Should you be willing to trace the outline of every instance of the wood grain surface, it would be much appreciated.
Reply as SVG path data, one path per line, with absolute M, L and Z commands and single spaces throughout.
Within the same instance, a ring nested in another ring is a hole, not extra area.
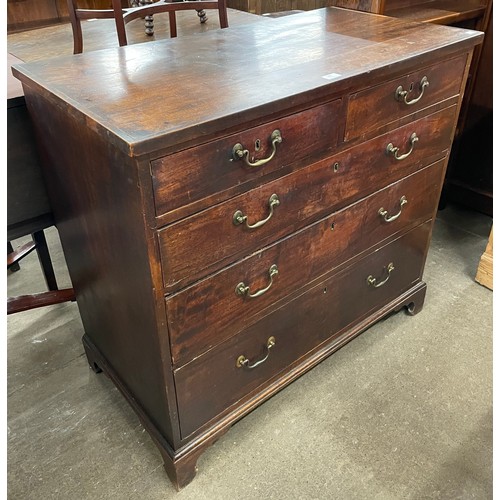
M 419 279 L 426 254 L 431 226 L 430 222 L 418 227 L 352 266 L 345 268 L 338 274 L 310 289 L 297 299 L 276 310 L 216 349 L 207 353 L 175 371 L 182 435 L 187 436 L 208 420 L 225 410 L 256 388 L 319 345 L 335 332 L 341 333 L 350 323 L 367 315 L 377 306 L 389 302 Z M 254 363 L 266 355 L 266 343 L 270 334 L 276 338 L 276 344 L 271 351 L 268 361 L 254 370 L 236 367 L 236 360 L 242 354 Z M 376 288 L 367 285 L 367 277 L 373 275 L 381 281 L 386 278 L 386 270 L 389 263 L 394 263 L 395 269 L 384 286 Z
M 316 217 L 324 215 L 403 177 L 434 160 L 446 156 L 450 141 L 456 110 L 453 106 L 348 150 L 257 188 L 166 227 L 158 232 L 164 282 L 167 291 L 172 292 L 248 254 L 252 248 L 260 248 L 303 227 Z M 272 194 L 278 194 L 280 203 L 270 221 L 256 230 L 248 230 L 243 226 L 233 224 L 233 215 L 237 209 L 249 215 L 250 223 L 265 218 L 269 211 L 268 200 Z M 413 154 L 402 162 L 392 159 L 384 152 L 388 143 L 400 145 L 403 151 L 413 131 L 421 136 Z M 333 169 L 336 162 L 339 166 L 338 170 Z
M 269 307 L 291 294 L 295 294 L 312 280 L 328 272 L 387 238 L 433 217 L 442 183 L 444 161 L 440 161 L 344 209 L 334 213 L 294 235 L 194 285 L 167 299 L 167 315 L 172 346 L 173 364 L 181 365 L 237 333 L 246 325 L 264 314 Z M 239 281 L 251 286 L 252 292 L 265 287 L 269 282 L 268 268 L 276 264 L 279 271 L 267 293 L 257 298 L 241 297 L 234 292 Z M 378 212 L 383 207 L 394 215 L 401 209 L 401 216 L 389 223 L 384 221 Z M 407 205 L 400 207 L 399 201 L 403 195 L 408 201 Z
M 196 139 L 242 125 L 244 115 L 246 121 L 290 108 L 290 103 L 305 104 L 333 92 L 344 90 L 362 82 L 366 85 L 387 71 L 387 65 L 391 63 L 391 71 L 400 71 L 410 64 L 423 63 L 433 59 L 435 47 L 443 46 L 443 54 L 470 48 L 483 36 L 475 31 L 408 23 L 397 19 L 382 17 L 336 8 L 328 8 L 246 25 L 236 29 L 213 30 L 201 36 L 191 35 L 181 44 L 169 39 L 153 44 L 137 44 L 121 48 L 90 52 L 60 59 L 57 64 L 47 64 L 43 61 L 14 67 L 15 75 L 58 105 L 66 106 L 71 102 L 73 114 L 93 126 L 129 155 L 152 153 L 182 141 Z M 296 50 L 290 50 L 290 42 L 293 38 Z M 63 75 L 58 69 L 62 64 L 65 70 Z

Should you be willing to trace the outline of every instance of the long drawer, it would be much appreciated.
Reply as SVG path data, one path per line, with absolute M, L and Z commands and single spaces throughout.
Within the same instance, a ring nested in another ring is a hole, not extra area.
M 462 80 L 462 76 L 466 66 L 467 55 L 462 56 L 423 68 L 408 75 L 404 75 L 399 78 L 356 93 L 349 96 L 346 127 L 344 139 L 347 141 L 365 134 L 382 126 L 396 121 L 424 108 L 459 94 Z
M 245 183 L 279 169 L 288 164 L 333 147 L 337 144 L 344 120 L 340 118 L 340 100 L 336 100 L 221 139 L 152 161 L 151 166 L 156 211 L 157 217 L 177 208 L 187 206 L 214 194 Z M 242 146 L 237 151 L 248 151 L 248 156 L 239 157 L 232 149 L 238 145 Z M 251 166 L 246 163 L 245 158 L 252 164 L 264 161 L 273 154 L 275 148 L 274 156 L 267 162 L 259 166 Z M 276 140 L 275 131 L 279 131 L 280 139 Z
M 433 217 L 441 188 L 444 164 L 442 160 L 340 211 L 333 214 L 272 246 L 258 252 L 252 256 L 166 299 L 168 323 L 173 363 L 178 366 L 184 364 L 210 348 L 226 340 L 256 320 L 255 317 L 277 301 L 302 288 L 308 283 L 372 246 L 400 231 L 408 229 Z
M 309 166 L 282 178 L 264 185 L 162 229 L 158 233 L 164 283 L 167 292 L 174 292 L 222 267 L 305 226 L 321 216 L 343 207 L 362 197 L 393 182 L 446 155 L 451 141 L 451 134 L 455 119 L 456 105 L 448 108 Z M 388 145 L 398 149 L 396 155 L 404 158 L 398 161 L 393 154 L 387 152 Z M 268 219 L 261 227 L 250 229 L 246 226 Z M 416 135 L 419 139 L 410 144 L 410 139 Z M 238 216 L 248 218 L 238 221 Z
M 375 251 L 359 262 L 312 288 L 294 300 L 276 310 L 228 341 L 180 368 L 174 372 L 178 398 L 178 408 L 182 436 L 186 437 L 207 422 L 277 375 L 323 342 L 365 317 L 373 310 L 390 302 L 420 279 L 427 249 L 431 226 L 430 221 L 421 225 L 385 246 Z M 267 356 L 266 360 L 254 368 L 250 368 Z

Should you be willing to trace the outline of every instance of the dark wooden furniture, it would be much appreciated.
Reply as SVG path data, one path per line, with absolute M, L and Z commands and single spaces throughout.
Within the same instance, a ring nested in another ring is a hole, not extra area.
M 454 24 L 460 22 L 471 20 L 477 21 L 484 16 L 489 0 L 333 0 L 336 6 L 395 17 L 413 21 L 426 22 L 432 22 L 440 24 Z
M 449 201 L 460 204 L 474 210 L 493 216 L 493 18 L 490 4 L 488 16 L 486 16 L 485 37 L 483 44 L 475 51 L 474 70 L 470 74 L 467 97 L 462 110 L 459 128 L 453 147 L 443 192 L 443 199 L 444 203 Z
M 444 207 L 449 200 L 489 215 L 493 215 L 493 137 L 492 44 L 492 0 L 334 0 L 334 5 L 347 8 L 391 16 L 407 20 L 436 23 L 478 30 L 486 32 L 485 43 L 476 47 L 471 64 L 463 101 L 442 196 L 441 206 Z
M 77 6 L 79 0 L 67 0 L 74 41 L 74 54 L 83 53 L 83 37 L 81 21 L 87 19 L 114 19 L 120 47 L 127 44 L 126 24 L 138 18 L 152 18 L 153 15 L 168 12 L 170 36 L 174 39 L 177 35 L 176 12 L 184 10 L 196 10 L 203 21 L 204 11 L 208 9 L 218 9 L 220 28 L 228 27 L 226 0 L 159 0 L 136 7 L 122 9 L 121 0 L 112 0 L 112 9 L 82 9 Z M 153 34 L 153 30 L 149 32 L 147 22 L 146 33 Z
M 7 313 L 9 314 L 47 305 L 50 305 L 75 299 L 73 289 L 59 290 L 45 236 L 44 230 L 54 225 L 54 219 L 42 176 L 31 123 L 20 82 L 11 75 L 10 65 L 23 62 L 8 53 L 7 62 L 8 75 L 7 86 L 7 249 L 7 268 L 15 271 L 19 270 L 19 262 L 27 255 L 35 250 L 39 259 L 42 271 L 49 291 L 25 296 L 11 297 L 7 299 Z M 12 241 L 31 234 L 32 240 L 15 249 Z
M 413 315 L 422 309 L 426 288 L 422 275 L 447 160 L 473 48 L 483 38 L 480 33 L 332 8 L 293 15 L 206 34 L 93 52 L 13 68 L 23 83 L 29 108 L 41 140 L 49 191 L 85 329 L 84 344 L 91 368 L 105 371 L 129 401 L 162 454 L 167 473 L 179 488 L 194 478 L 197 457 L 233 423 L 384 316 L 405 307 Z

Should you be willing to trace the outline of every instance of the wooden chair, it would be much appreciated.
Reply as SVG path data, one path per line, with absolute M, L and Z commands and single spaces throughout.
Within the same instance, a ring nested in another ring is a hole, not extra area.
M 59 289 L 57 283 L 45 237 L 44 230 L 55 224 L 42 177 L 30 118 L 27 111 L 22 89 L 18 81 L 12 77 L 9 64 L 23 62 L 14 58 L 9 53 L 8 60 L 7 131 L 7 268 L 19 272 L 19 261 L 36 249 L 48 291 L 34 294 L 7 298 L 7 314 L 23 311 L 43 306 L 75 300 L 73 288 Z M 15 250 L 11 242 L 17 239 L 31 234 L 31 240 Z
M 116 27 L 119 44 L 121 46 L 127 45 L 126 24 L 135 19 L 142 18 L 165 12 L 169 12 L 169 28 L 171 37 L 177 37 L 176 10 L 196 10 L 201 22 L 206 21 L 204 9 L 218 9 L 220 28 L 228 27 L 227 9 L 226 0 L 156 0 L 151 3 L 136 7 L 122 8 L 121 0 L 112 0 L 112 9 L 81 9 L 77 7 L 77 0 L 67 0 L 70 19 L 73 33 L 74 47 L 74 54 L 83 53 L 83 39 L 81 21 L 87 19 L 97 19 L 114 18 Z
M 144 16 L 145 32 L 146 35 L 154 35 L 154 23 L 153 16 Z M 128 5 L 131 7 L 137 7 L 152 4 L 157 0 L 128 0 Z M 201 9 L 197 10 L 197 14 L 199 18 L 201 24 L 205 23 L 208 19 L 207 14 L 206 16 L 205 10 Z M 123 3 L 126 0 L 122 0 Z M 175 0 L 180 1 L 182 0 Z
M 44 232 L 45 227 L 30 233 L 29 232 L 36 224 L 40 224 L 38 227 L 44 226 L 49 227 L 55 224 L 48 222 L 44 222 L 40 219 L 36 220 L 27 221 L 27 229 L 23 229 L 23 226 L 17 226 L 17 230 L 21 230 L 22 235 L 31 234 L 32 240 L 24 244 L 19 249 L 14 249 L 8 240 L 7 268 L 15 272 L 20 270 L 19 261 L 36 249 L 38 257 L 46 283 L 49 290 L 45 292 L 41 292 L 33 294 L 7 298 L 7 314 L 11 314 L 36 308 L 68 301 L 75 301 L 75 296 L 73 288 L 59 289 L 58 287 L 52 263 Z M 8 238 L 16 239 L 12 232 L 8 229 Z

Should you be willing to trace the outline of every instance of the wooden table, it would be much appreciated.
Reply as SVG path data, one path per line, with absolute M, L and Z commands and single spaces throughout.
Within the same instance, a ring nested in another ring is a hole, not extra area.
M 19 261 L 34 250 L 36 251 L 46 283 L 48 291 L 34 294 L 7 298 L 7 313 L 11 314 L 38 307 L 74 300 L 74 293 L 72 289 L 59 290 L 44 232 L 46 228 L 55 224 L 42 175 L 30 118 L 27 111 L 22 85 L 12 74 L 10 69 L 13 64 L 20 64 L 24 62 L 11 54 L 7 54 L 7 240 L 7 266 L 12 270 L 19 270 Z M 32 240 L 14 249 L 11 241 L 30 234 Z
M 132 406 L 162 454 L 167 472 L 179 489 L 194 478 L 198 456 L 239 419 L 383 317 L 404 307 L 412 316 L 423 308 L 426 286 L 422 278 L 431 233 L 472 52 L 483 36 L 476 32 L 332 8 L 195 35 L 65 57 L 16 67 L 15 73 L 23 81 L 27 102 L 48 160 L 44 166 L 69 269 L 85 329 L 84 343 L 90 367 L 107 373 Z
M 34 30 L 10 34 L 7 38 L 7 51 L 25 62 L 40 60 L 73 53 L 73 41 L 71 29 L 71 25 L 67 23 Z M 103 19 L 82 22 L 85 46 L 85 52 L 119 46 L 113 19 Z M 127 25 L 127 34 L 130 45 L 169 38 L 168 19 L 168 14 L 160 14 L 155 16 L 155 33 L 152 37 L 144 34 L 144 22 L 140 19 L 133 21 Z M 196 14 L 192 12 L 177 12 L 178 38 L 194 34 L 202 34 L 212 30 L 220 29 L 218 17 L 215 12 L 210 15 L 207 23 L 201 24 Z M 228 9 L 229 27 L 236 27 L 260 21 L 269 22 L 274 20 L 232 9 Z

